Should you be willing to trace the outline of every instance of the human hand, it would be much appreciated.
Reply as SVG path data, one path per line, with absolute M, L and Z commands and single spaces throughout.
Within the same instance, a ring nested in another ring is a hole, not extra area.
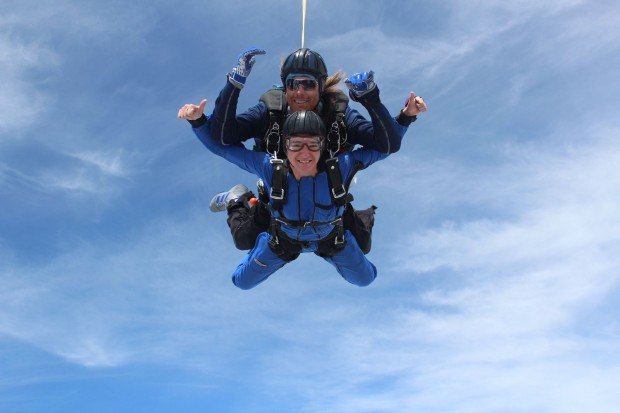
M 356 73 L 345 80 L 345 84 L 349 89 L 352 94 L 356 97 L 360 97 L 368 93 L 373 90 L 376 86 L 374 79 L 374 72 L 373 70 L 366 72 Z
M 203 98 L 199 105 L 191 104 L 186 104 L 181 107 L 178 112 L 178 118 L 181 119 L 192 120 L 196 120 L 200 118 L 203 114 L 206 106 L 207 100 Z
M 417 95 L 412 91 L 408 97 L 405 102 L 405 106 L 403 109 L 403 113 L 408 116 L 416 116 L 423 112 L 426 112 L 428 109 L 426 104 L 422 97 Z
M 265 50 L 255 47 L 250 47 L 240 54 L 238 58 L 238 65 L 232 69 L 228 76 L 229 82 L 239 89 L 242 89 L 248 77 L 255 62 L 255 56 L 258 55 L 266 54 Z

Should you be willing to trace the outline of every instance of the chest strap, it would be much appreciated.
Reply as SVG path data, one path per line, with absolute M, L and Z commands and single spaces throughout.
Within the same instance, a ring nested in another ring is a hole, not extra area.
M 286 196 L 288 168 L 286 161 L 273 157 L 269 160 L 272 167 L 273 174 L 272 179 L 272 186 L 270 192 L 270 197 L 273 202 L 275 207 L 278 209 L 286 202 Z
M 345 205 L 353 200 L 353 196 L 349 194 L 343 183 L 342 175 L 340 170 L 338 157 L 333 157 L 325 160 L 326 172 L 330 190 L 330 194 L 335 204 L 340 207 Z

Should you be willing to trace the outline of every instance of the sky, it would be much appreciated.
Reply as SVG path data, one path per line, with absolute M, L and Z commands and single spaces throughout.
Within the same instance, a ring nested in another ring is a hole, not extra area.
M 615 413 L 620 403 L 620 141 L 620 3 L 610 0 L 329 1 L 308 0 L 305 45 L 322 53 L 330 72 L 354 73 L 372 69 L 384 104 L 395 115 L 411 90 L 424 97 L 430 109 L 409 128 L 400 151 L 359 174 L 352 188 L 357 209 L 378 205 L 371 260 L 378 268 L 378 279 L 366 288 L 350 285 L 320 258 L 307 253 L 249 292 L 235 288 L 229 277 L 245 253 L 234 248 L 223 214 L 208 211 L 211 196 L 240 182 L 254 188 L 256 178 L 208 152 L 176 114 L 181 105 L 207 98 L 209 112 L 240 52 L 250 46 L 264 47 L 241 94 L 239 110 L 253 106 L 261 94 L 279 81 L 280 60 L 301 45 L 301 1 L 237 1 L 1 0 L 0 5 L 0 412 L 236 412 Z

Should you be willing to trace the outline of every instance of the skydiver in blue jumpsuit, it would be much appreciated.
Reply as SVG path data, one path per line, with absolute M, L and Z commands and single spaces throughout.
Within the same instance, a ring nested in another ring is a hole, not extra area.
M 253 288 L 301 253 L 313 252 L 332 264 L 344 279 L 357 286 L 366 286 L 376 278 L 377 269 L 366 257 L 349 231 L 344 229 L 340 220 L 346 206 L 338 206 L 333 201 L 322 159 L 325 154 L 326 128 L 321 118 L 314 111 L 299 111 L 290 115 L 284 123 L 282 134 L 286 151 L 288 171 L 286 176 L 287 186 L 286 202 L 279 206 L 272 199 L 270 205 L 275 225 L 268 231 L 259 234 L 253 247 L 233 273 L 232 280 L 237 287 L 244 289 Z M 210 120 L 204 116 L 205 101 L 198 105 L 185 104 L 179 111 L 178 117 L 190 120 L 195 134 L 204 145 L 215 154 L 258 176 L 270 190 L 274 172 L 268 154 L 247 149 L 241 145 L 225 145 L 210 136 Z M 358 162 L 365 168 L 377 161 L 387 158 L 388 154 L 362 148 L 338 154 L 339 167 L 342 176 L 348 176 Z

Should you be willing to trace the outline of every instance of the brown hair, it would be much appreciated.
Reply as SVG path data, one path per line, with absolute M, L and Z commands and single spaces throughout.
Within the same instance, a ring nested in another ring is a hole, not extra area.
M 333 94 L 340 90 L 339 85 L 346 75 L 342 70 L 339 70 L 326 78 L 323 94 Z
M 347 99 L 346 96 L 340 88 L 340 84 L 346 75 L 342 70 L 338 70 L 326 79 L 324 88 L 320 98 L 323 105 L 321 112 L 321 115 L 329 131 L 329 125 L 334 121 L 333 114 L 334 109 L 338 103 L 343 101 L 343 99 Z

